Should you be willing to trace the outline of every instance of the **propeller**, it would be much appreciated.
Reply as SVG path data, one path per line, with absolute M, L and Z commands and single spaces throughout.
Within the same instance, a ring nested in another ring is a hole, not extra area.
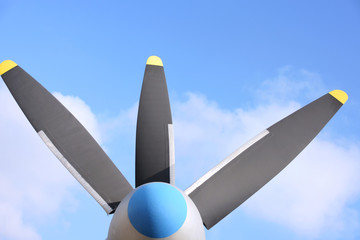
M 136 135 L 136 187 L 149 182 L 162 182 L 174 184 L 174 138 L 170 105 L 163 64 L 160 58 L 155 56 L 151 56 L 147 60 L 142 87 L 140 98 L 138 113 Z
M 0 64 L 0 74 L 24 114 L 44 142 L 60 161 L 101 206 L 108 214 L 115 213 L 109 229 L 108 239 L 143 239 L 156 238 L 177 240 L 178 239 L 205 239 L 202 223 L 207 229 L 211 228 L 250 197 L 279 173 L 307 146 L 348 99 L 347 93 L 335 89 L 281 120 L 260 133 L 227 157 L 183 192 L 175 186 L 175 171 L 174 136 L 169 99 L 163 64 L 159 57 L 151 56 L 147 60 L 140 97 L 136 133 L 136 189 L 134 189 L 94 139 L 74 116 L 48 91 L 13 61 L 7 60 Z

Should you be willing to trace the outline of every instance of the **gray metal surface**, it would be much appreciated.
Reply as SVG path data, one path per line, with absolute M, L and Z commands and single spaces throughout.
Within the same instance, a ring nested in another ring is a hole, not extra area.
M 75 117 L 50 93 L 20 67 L 17 66 L 2 75 L 2 78 L 20 107 L 36 131 L 67 168 L 85 188 L 100 204 L 108 214 L 113 212 L 122 199 L 133 189 L 132 187 L 102 149 L 93 138 Z
M 170 149 L 169 142 L 171 142 L 169 131 L 169 124 L 172 124 L 172 120 L 168 93 L 163 66 L 151 65 L 146 65 L 142 88 L 140 98 L 137 122 L 136 139 L 136 186 L 155 181 L 170 183 Z
M 270 127 L 253 140 L 249 144 L 237 151 L 230 161 L 225 164 L 217 166 L 202 178 L 197 181 L 186 191 L 192 199 L 198 208 L 203 220 L 204 224 L 208 230 L 251 196 L 274 177 L 292 161 L 312 140 L 326 124 L 342 105 L 338 100 L 329 94 L 327 94 L 304 107 L 278 122 Z

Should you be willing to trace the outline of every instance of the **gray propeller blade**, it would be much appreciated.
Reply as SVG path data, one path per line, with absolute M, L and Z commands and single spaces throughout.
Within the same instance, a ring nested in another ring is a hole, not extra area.
M 140 98 L 137 122 L 136 139 L 136 186 L 155 181 L 174 184 L 174 142 L 173 135 L 172 120 L 169 100 L 166 82 L 163 65 L 161 59 L 155 56 L 150 56 L 147 61 L 143 82 Z
M 50 93 L 41 85 L 20 67 L 12 61 L 7 60 L 0 64 L 0 74 L 18 104 L 36 131 L 45 143 L 61 162 L 70 172 L 104 209 L 108 214 L 113 213 L 121 200 L 133 189 L 132 187 L 98 144 L 76 118 Z
M 204 224 L 208 230 L 250 197 L 288 165 L 313 139 L 347 100 L 347 96 L 345 92 L 338 90 L 334 90 L 288 116 L 270 127 L 261 133 L 237 150 L 211 170 L 191 186 L 185 191 L 195 203 L 198 208 Z

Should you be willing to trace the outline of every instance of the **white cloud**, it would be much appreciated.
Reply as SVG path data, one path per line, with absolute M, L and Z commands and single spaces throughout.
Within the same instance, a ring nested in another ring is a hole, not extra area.
M 3 83 L 0 83 L 0 90 L 1 114 L 0 120 L 1 132 L 0 136 L 1 154 L 0 183 L 0 239 L 20 239 L 25 240 L 42 239 L 37 228 L 52 221 L 55 221 L 60 212 L 60 207 L 64 211 L 69 211 L 76 207 L 77 202 L 71 195 L 70 191 L 80 187 L 73 178 L 61 164 L 53 155 L 33 129 L 19 108 Z M 56 97 L 72 111 L 95 136 L 95 138 L 100 139 L 99 127 L 96 118 L 87 105 L 80 99 L 76 97 L 66 96 L 56 93 Z
M 253 109 L 236 109 L 232 111 L 228 110 L 222 109 L 214 102 L 209 100 L 204 96 L 192 93 L 187 93 L 187 100 L 183 102 L 177 101 L 173 102 L 174 128 L 175 133 L 176 169 L 177 181 L 183 189 L 186 187 L 207 171 L 248 140 L 272 124 L 299 108 L 299 103 L 291 102 L 283 105 L 270 103 Z
M 19 197 L 20 193 L 13 189 L 12 183 L 10 183 L 8 179 L 2 176 L 0 180 L 0 198 L 1 196 L 0 205 L 0 226 L 1 224 L 0 233 L 0 237 L 7 239 L 27 239 L 36 240 L 41 238 L 34 228 L 23 221 L 23 216 L 22 211 L 18 209 Z
M 246 213 L 286 227 L 303 236 L 314 237 L 327 233 L 349 233 L 359 231 L 360 227 L 359 210 L 349 206 L 352 202 L 359 199 L 360 187 L 360 147 L 355 144 L 344 143 L 339 145 L 339 141 L 329 138 L 332 133 L 328 133 L 326 138 L 316 138 L 303 153 L 273 180 L 246 202 L 243 207 Z M 287 71 L 280 71 L 279 76 L 266 82 L 259 94 L 266 97 L 261 99 L 257 107 L 250 109 L 240 109 L 230 110 L 222 109 L 214 102 L 201 95 L 191 93 L 187 93 L 187 100 L 173 102 L 176 152 L 177 161 L 176 166 L 177 182 L 183 190 L 196 180 L 242 144 L 258 133 L 300 107 L 299 103 L 295 101 L 296 97 L 303 98 L 302 94 L 308 98 L 320 90 L 311 88 L 308 82 L 296 82 Z M 312 79 L 318 76 L 305 71 L 300 71 L 300 75 L 305 74 Z M 322 88 L 319 79 L 318 88 Z M 289 90 L 295 81 L 294 88 Z
M 359 196 L 360 188 L 357 183 L 360 182 L 359 169 L 360 171 L 360 150 L 358 146 L 351 146 L 347 148 L 342 147 L 328 140 L 314 140 L 309 146 L 299 157 L 282 172 L 269 184 L 263 188 L 248 201 L 244 205 L 245 210 L 249 213 L 280 224 L 288 227 L 299 233 L 310 236 L 315 237 L 325 232 L 343 232 L 358 229 L 359 225 L 359 212 L 346 206 Z
M 286 66 L 278 70 L 277 76 L 268 79 L 263 82 L 261 87 L 258 88 L 256 92 L 258 98 L 262 101 L 269 101 L 277 103 L 285 102 L 296 99 L 303 100 L 308 100 L 314 99 L 318 97 L 326 92 L 321 78 L 319 74 L 302 69 L 303 70 L 297 70 L 290 66 Z

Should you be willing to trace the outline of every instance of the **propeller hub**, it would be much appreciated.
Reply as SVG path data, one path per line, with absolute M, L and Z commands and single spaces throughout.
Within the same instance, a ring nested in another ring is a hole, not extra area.
M 156 182 L 143 185 L 138 188 L 132 196 L 129 202 L 128 209 L 128 216 L 131 223 L 137 231 L 148 237 L 155 238 L 163 238 L 171 235 L 179 230 L 185 221 L 187 214 L 187 205 L 183 196 L 179 190 L 171 185 L 160 182 Z
M 161 182 L 151 182 L 140 186 L 128 194 L 120 203 L 115 212 L 109 229 L 108 240 L 148 240 L 152 239 L 173 240 L 205 240 L 205 234 L 202 220 L 199 212 L 192 200 L 182 191 L 176 187 L 167 183 Z

